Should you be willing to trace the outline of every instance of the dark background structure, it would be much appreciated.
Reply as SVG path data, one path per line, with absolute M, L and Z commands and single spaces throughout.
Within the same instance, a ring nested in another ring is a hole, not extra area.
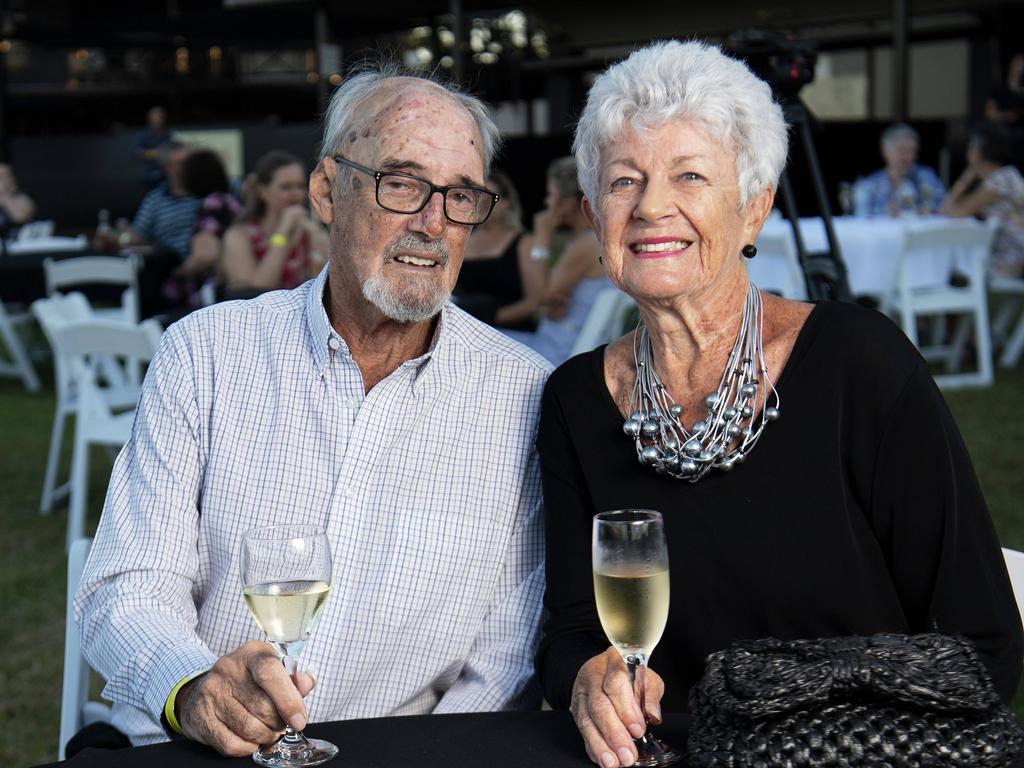
M 501 0 L 389 0 L 385 2 L 282 0 L 165 0 L 158 2 L 111 0 L 0 0 L 0 157 L 12 161 L 23 185 L 61 227 L 89 227 L 101 206 L 116 216 L 130 216 L 141 192 L 129 150 L 150 106 L 166 106 L 171 127 L 182 129 L 236 128 L 242 132 L 245 167 L 270 147 L 288 149 L 312 162 L 318 149 L 319 120 L 331 91 L 350 65 L 388 50 L 407 62 L 426 49 L 431 57 L 426 66 L 457 80 L 492 104 L 543 104 L 545 126 L 537 131 L 535 110 L 526 108 L 523 134 L 509 138 L 501 162 L 519 182 L 528 212 L 540 204 L 544 166 L 554 157 L 568 152 L 572 125 L 594 75 L 638 45 L 660 38 L 699 38 L 721 43 L 733 30 L 755 27 L 816 41 L 821 52 L 891 50 L 888 111 L 853 121 L 832 120 L 815 125 L 815 135 L 829 188 L 878 166 L 877 137 L 883 125 L 908 113 L 908 50 L 916 44 L 953 39 L 968 42 L 969 112 L 963 118 L 913 120 L 922 135 L 922 161 L 957 172 L 958 148 L 1012 53 L 1023 48 L 1024 3 L 988 0 L 867 0 L 853 4 L 845 0 L 738 0 L 726 3 L 610 1 L 501 4 Z M 524 21 L 527 44 L 517 49 L 499 25 L 513 11 Z M 481 51 L 474 48 L 474 27 L 489 25 L 493 35 Z M 807 199 L 796 167 L 798 199 Z M 868 76 L 869 89 L 878 86 L 878 77 Z

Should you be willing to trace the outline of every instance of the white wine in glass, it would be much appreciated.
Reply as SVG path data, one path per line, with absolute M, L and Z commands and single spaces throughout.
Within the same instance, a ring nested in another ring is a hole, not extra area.
M 256 621 L 280 656 L 290 677 L 298 671 L 297 660 L 326 603 L 330 588 L 332 562 L 329 545 L 324 531 L 313 526 L 280 525 L 253 529 L 243 535 L 241 551 L 241 574 L 245 601 Z M 253 755 L 254 761 L 268 768 L 294 768 L 317 765 L 332 759 L 338 752 L 337 746 L 322 740 L 310 739 L 286 725 L 285 734 L 274 744 L 261 746 Z
M 619 510 L 597 514 L 594 518 L 592 548 L 595 600 L 600 621 L 609 640 L 622 656 L 630 676 L 630 681 L 642 713 L 645 709 L 644 672 L 651 654 L 661 638 L 667 621 L 670 595 L 668 553 L 661 513 L 650 510 Z M 654 737 L 648 728 L 641 738 L 634 740 L 638 755 L 636 765 L 645 768 L 668 765 L 681 759 L 681 754 Z

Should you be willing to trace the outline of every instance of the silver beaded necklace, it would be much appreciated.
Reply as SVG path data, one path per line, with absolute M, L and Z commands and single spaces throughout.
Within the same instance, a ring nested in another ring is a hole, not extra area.
M 624 433 L 634 440 L 639 462 L 661 474 L 697 483 L 712 467 L 728 472 L 752 450 L 767 423 L 779 419 L 781 399 L 768 373 L 763 350 L 763 304 L 759 290 L 751 282 L 746 296 L 740 328 L 717 390 L 706 397 L 707 415 L 689 430 L 683 424 L 683 406 L 673 402 L 655 369 L 651 341 L 646 324 L 641 320 L 634 338 L 634 357 L 637 374 L 629 405 L 630 416 L 623 425 Z

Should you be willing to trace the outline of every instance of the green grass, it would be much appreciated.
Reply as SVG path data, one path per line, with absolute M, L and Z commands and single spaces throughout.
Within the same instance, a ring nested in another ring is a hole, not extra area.
M 65 546 L 66 514 L 63 507 L 44 518 L 37 511 L 54 404 L 52 387 L 37 395 L 27 395 L 16 381 L 0 380 L 0 468 L 0 518 L 5 536 L 0 537 L 0 600 L 5 609 L 5 652 L 0 659 L 0 675 L 5 693 L 0 699 L 0 766 L 26 766 L 55 760 L 59 719 L 65 600 Z M 947 399 L 968 445 L 1002 543 L 1024 551 L 1024 472 L 1019 461 L 1024 440 L 1024 423 L 1019 414 L 1024 389 L 1024 370 L 998 371 L 996 386 L 989 390 L 948 393 Z M 88 531 L 94 530 L 112 463 L 104 450 L 95 450 L 92 455 Z M 1019 716 L 1024 715 L 1024 695 L 1019 692 L 1014 706 Z M 51 370 L 39 370 L 42 381 L 52 382 Z M 70 450 L 65 451 L 64 472 Z

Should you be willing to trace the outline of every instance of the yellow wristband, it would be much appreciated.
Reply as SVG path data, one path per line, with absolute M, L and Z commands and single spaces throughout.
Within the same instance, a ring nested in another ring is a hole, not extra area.
M 172 689 L 165 703 L 164 714 L 168 724 L 172 730 L 180 735 L 184 735 L 183 731 L 176 717 L 175 710 L 175 703 L 177 695 L 183 686 L 206 673 L 202 672 L 182 679 Z
M 275 246 L 282 247 L 288 245 L 288 238 L 285 234 L 281 233 L 274 233 L 270 238 L 270 245 Z

